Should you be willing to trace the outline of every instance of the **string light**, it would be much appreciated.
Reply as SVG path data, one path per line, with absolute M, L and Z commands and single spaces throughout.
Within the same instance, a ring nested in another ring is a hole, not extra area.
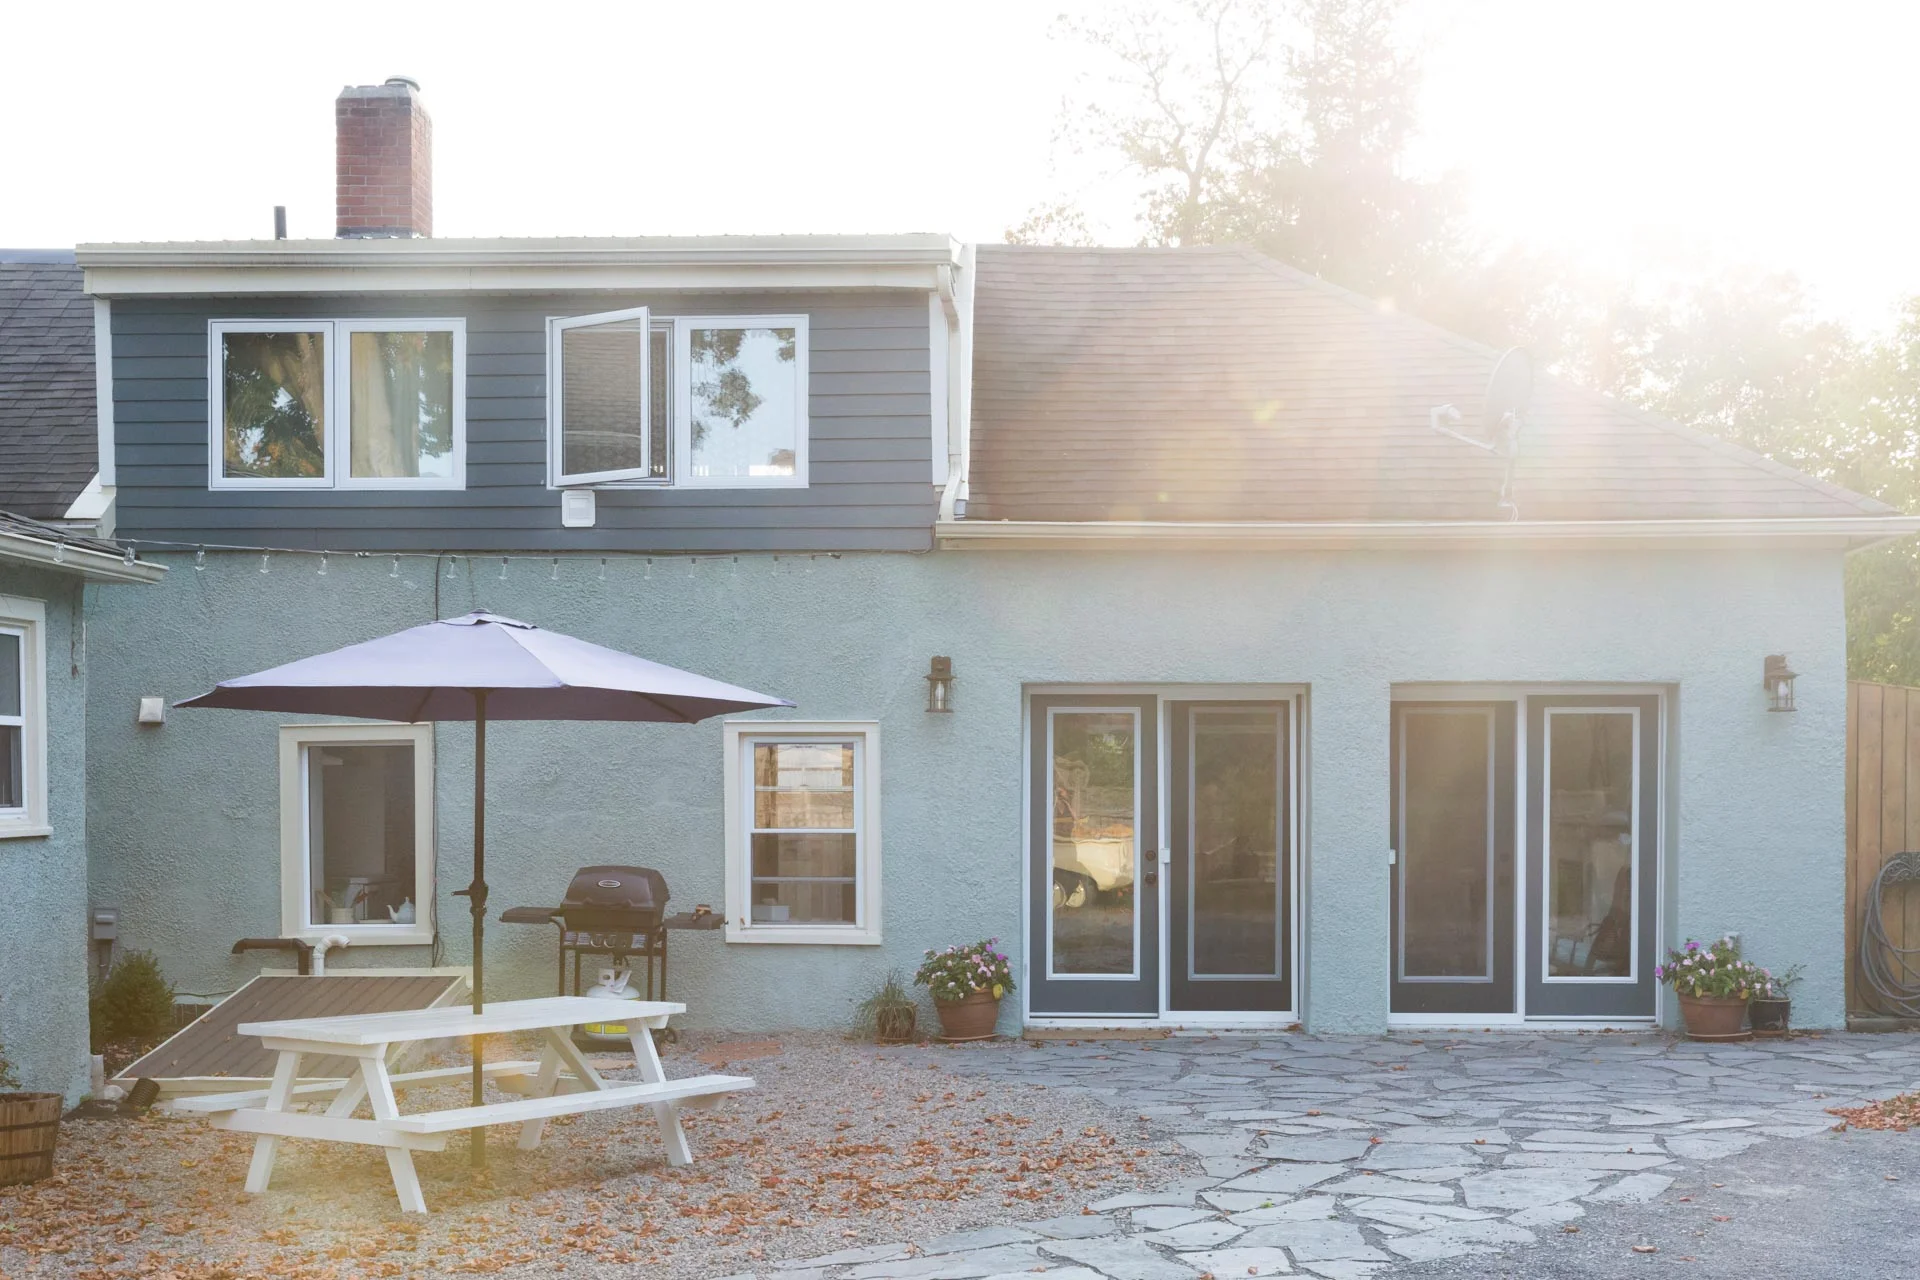
M 598 575 L 598 580 L 603 583 L 607 580 L 607 558 L 602 556 L 599 560 Z
M 697 558 L 689 558 L 688 563 L 688 577 L 691 578 L 695 576 L 695 569 L 697 562 Z
M 502 556 L 500 559 L 500 566 L 499 581 L 505 581 L 508 574 L 508 557 Z
M 269 554 L 263 552 L 261 556 L 261 562 L 259 570 L 260 574 L 265 575 L 270 572 L 270 558 Z
M 653 561 L 652 557 L 647 557 L 645 561 L 643 577 L 644 580 L 651 580 L 652 574 Z
M 134 566 L 136 560 L 134 549 L 130 546 L 125 548 L 123 558 L 126 565 L 130 567 Z
M 137 563 L 141 548 L 172 552 L 192 552 L 195 571 L 206 570 L 209 551 L 259 556 L 261 574 L 271 574 L 273 558 L 285 556 L 312 556 L 318 559 L 316 574 L 330 577 L 332 557 L 337 554 L 364 561 L 386 557 L 390 564 L 388 578 L 402 579 L 402 560 L 417 559 L 446 563 L 446 578 L 457 581 L 461 559 L 467 560 L 470 577 L 477 557 L 447 552 L 335 551 L 324 549 L 212 543 L 200 544 L 161 539 L 119 538 L 123 556 Z M 642 560 L 644 579 L 653 579 L 656 560 L 685 561 L 689 578 L 697 578 L 700 561 L 726 561 L 732 573 L 737 574 L 741 554 L 666 556 L 555 555 L 538 553 L 500 556 L 500 579 L 507 580 L 510 563 L 519 560 L 548 560 L 550 581 L 559 581 L 562 560 L 596 564 L 598 579 L 606 582 L 609 564 L 616 558 Z M 841 552 L 807 554 L 808 563 L 822 557 L 834 560 L 843 558 Z M 56 542 L 54 557 L 56 563 L 63 562 L 66 543 Z M 766 557 L 777 566 L 783 559 L 779 553 Z
M 54 556 L 54 563 L 64 563 L 64 555 L 65 545 L 63 541 L 56 544 Z
M 196 571 L 204 571 L 206 563 L 206 553 L 204 548 L 196 550 L 195 557 L 194 567 Z
M 389 577 L 397 580 L 400 576 L 400 557 L 396 554 L 392 559 L 392 566 Z
M 328 570 L 328 562 L 327 553 L 323 551 L 320 557 L 319 567 L 317 572 L 318 576 L 327 576 Z
M 456 577 L 456 568 L 458 557 L 449 556 L 447 566 L 447 578 L 451 583 Z
M 558 581 L 559 577 L 559 558 L 553 557 L 551 564 L 550 581 Z

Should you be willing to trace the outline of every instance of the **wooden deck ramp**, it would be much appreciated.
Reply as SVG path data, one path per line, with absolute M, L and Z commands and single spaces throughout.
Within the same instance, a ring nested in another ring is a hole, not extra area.
M 264 1086 L 272 1076 L 276 1057 L 255 1037 L 239 1035 L 236 1027 L 244 1023 L 436 1008 L 464 1000 L 468 989 L 464 975 L 445 972 L 363 975 L 349 971 L 321 976 L 265 975 L 254 978 L 179 1032 L 122 1071 L 115 1080 L 127 1087 L 141 1078 L 155 1080 L 163 1097 L 227 1091 L 248 1086 Z M 351 1077 L 356 1068 L 351 1058 L 308 1058 L 303 1064 L 307 1080 Z

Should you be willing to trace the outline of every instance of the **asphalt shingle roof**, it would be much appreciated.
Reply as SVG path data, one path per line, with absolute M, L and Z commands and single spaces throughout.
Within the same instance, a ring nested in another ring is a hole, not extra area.
M 43 520 L 59 520 L 95 474 L 97 448 L 93 302 L 82 290 L 82 274 L 70 253 L 0 250 L 0 509 Z
M 1503 461 L 1430 429 L 1430 409 L 1449 402 L 1465 412 L 1470 433 L 1499 353 L 1241 248 L 1105 249 L 981 246 L 977 259 L 969 518 L 1051 521 L 1155 520 L 1204 521 L 1498 520 Z M 1894 514 L 1886 505 L 1791 470 L 1735 445 L 1546 378 L 1539 378 L 1514 474 L 1520 518 L 1527 521 L 1862 516 Z

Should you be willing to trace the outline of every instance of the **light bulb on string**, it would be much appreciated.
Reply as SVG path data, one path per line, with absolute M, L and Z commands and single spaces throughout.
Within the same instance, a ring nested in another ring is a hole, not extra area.
M 450 582 L 456 579 L 456 568 L 458 557 L 449 557 L 447 569 L 447 578 Z
M 326 576 L 328 572 L 328 558 L 327 553 L 322 551 L 318 571 L 318 576 Z
M 607 558 L 602 556 L 599 560 L 598 580 L 603 583 L 607 580 Z
M 507 579 L 509 559 L 503 555 L 500 559 L 500 567 L 499 580 L 504 582 Z
M 652 575 L 652 569 L 653 561 L 651 557 L 647 557 L 645 561 L 643 580 L 650 580 Z
M 270 557 L 267 553 L 263 553 L 261 557 L 261 562 L 259 570 L 260 574 L 265 575 L 270 572 Z
M 197 572 L 203 572 L 206 564 L 206 552 L 204 548 L 196 549 L 194 567 Z
M 690 557 L 688 560 L 688 576 L 691 580 L 695 575 L 695 567 L 697 563 L 697 557 Z
M 393 579 L 400 579 L 400 557 L 396 554 L 392 559 L 392 566 L 389 577 Z
M 559 560 L 556 556 L 551 562 L 550 581 L 558 581 L 559 575 Z

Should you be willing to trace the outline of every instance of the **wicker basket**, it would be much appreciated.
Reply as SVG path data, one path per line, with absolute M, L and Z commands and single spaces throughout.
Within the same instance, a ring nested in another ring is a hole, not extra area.
M 53 1093 L 0 1093 L 0 1187 L 35 1182 L 51 1176 L 63 1101 L 61 1095 Z

